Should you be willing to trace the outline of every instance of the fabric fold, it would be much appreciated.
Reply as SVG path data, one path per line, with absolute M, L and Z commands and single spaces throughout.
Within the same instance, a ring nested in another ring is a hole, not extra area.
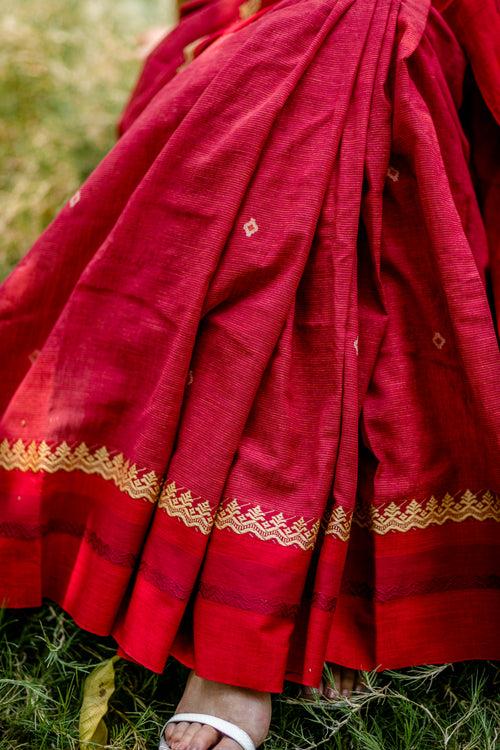
M 421 0 L 285 0 L 247 5 L 215 0 L 187 4 L 178 27 L 151 54 L 123 116 L 116 145 L 0 287 L 0 568 L 0 597 L 11 607 L 37 606 L 45 596 L 59 602 L 84 629 L 114 636 L 122 654 L 160 673 L 171 653 L 208 679 L 279 693 L 285 679 L 317 686 L 325 659 L 363 670 L 471 658 L 499 658 L 492 620 L 498 609 L 499 476 L 497 467 L 499 354 L 487 292 L 489 227 L 476 196 L 468 144 L 459 111 L 467 59 L 440 13 Z M 475 623 L 476 640 L 468 640 L 473 613 L 484 606 L 492 614 Z M 465 591 L 475 605 L 472 613 L 458 603 Z M 445 622 L 453 622 L 453 637 L 445 637 Z

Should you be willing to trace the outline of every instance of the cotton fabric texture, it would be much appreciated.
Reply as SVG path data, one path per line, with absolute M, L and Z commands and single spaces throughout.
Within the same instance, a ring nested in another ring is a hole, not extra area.
M 59 603 L 83 629 L 116 638 L 120 654 L 160 673 L 170 653 L 206 678 L 265 691 L 282 691 L 284 679 L 317 686 L 325 660 L 364 670 L 471 659 L 499 659 L 499 352 L 495 326 L 498 226 L 493 208 L 498 181 L 494 158 L 498 104 L 493 48 L 471 43 L 479 21 L 493 32 L 497 17 L 492 2 L 475 18 L 471 3 L 431 5 L 425 0 L 289 0 L 244 3 L 198 0 L 185 5 L 179 26 L 152 52 L 120 123 L 121 138 L 0 287 L 0 597 L 10 608 L 39 606 L 44 596 Z

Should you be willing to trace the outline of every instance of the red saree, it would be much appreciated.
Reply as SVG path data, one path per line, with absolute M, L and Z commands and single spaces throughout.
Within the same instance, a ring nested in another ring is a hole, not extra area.
M 153 51 L 122 120 L 120 140 L 0 287 L 0 598 L 9 607 L 38 606 L 44 596 L 56 601 L 87 631 L 115 636 L 121 654 L 159 672 L 171 653 L 205 678 L 268 691 L 281 691 L 284 679 L 317 685 L 325 661 L 366 669 L 499 657 L 499 349 L 494 327 L 495 229 L 491 198 L 496 176 L 478 146 L 493 149 L 491 116 L 469 78 L 476 115 L 467 137 L 458 114 L 463 95 L 467 45 L 442 13 L 424 0 L 298 0 L 271 2 L 196 1 L 185 7 L 180 25 Z M 492 113 L 499 100 L 487 84 L 489 59 L 473 60 L 474 73 Z

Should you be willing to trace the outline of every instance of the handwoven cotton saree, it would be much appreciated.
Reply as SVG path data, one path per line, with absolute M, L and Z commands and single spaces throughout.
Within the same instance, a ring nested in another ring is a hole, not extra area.
M 171 653 L 205 678 L 266 691 L 281 691 L 285 679 L 317 686 L 325 661 L 366 669 L 500 657 L 497 623 L 499 613 L 500 359 L 494 324 L 494 279 L 499 277 L 487 241 L 498 237 L 490 201 L 498 181 L 485 154 L 493 152 L 493 114 L 498 100 L 487 74 L 488 59 L 471 60 L 482 98 L 467 67 L 466 44 L 428 0 L 286 0 L 260 3 L 189 2 L 178 26 L 153 52 L 121 122 L 121 138 L 0 287 L 0 598 L 9 607 L 37 606 L 45 596 L 57 602 L 86 630 L 115 636 L 121 654 L 159 672 Z M 466 91 L 474 116 L 466 133 L 458 112 Z

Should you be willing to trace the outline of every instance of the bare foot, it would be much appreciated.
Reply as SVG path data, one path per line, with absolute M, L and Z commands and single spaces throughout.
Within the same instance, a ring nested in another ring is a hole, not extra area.
M 252 739 L 257 748 L 268 735 L 271 717 L 271 699 L 269 694 L 205 680 L 190 672 L 184 693 L 176 709 L 176 713 L 203 713 L 213 715 L 231 722 L 245 731 Z M 165 731 L 166 740 L 172 750 L 241 750 L 241 746 L 236 742 L 222 735 L 211 727 L 197 723 L 180 722 L 168 725 Z
M 366 692 L 366 685 L 363 683 L 360 671 L 351 669 L 335 664 L 330 664 L 330 676 L 326 669 L 320 684 L 317 688 L 304 686 L 301 692 L 301 696 L 307 698 L 319 698 L 323 697 L 329 700 L 333 700 L 337 699 L 341 696 L 346 697 L 350 697 L 353 692 Z

